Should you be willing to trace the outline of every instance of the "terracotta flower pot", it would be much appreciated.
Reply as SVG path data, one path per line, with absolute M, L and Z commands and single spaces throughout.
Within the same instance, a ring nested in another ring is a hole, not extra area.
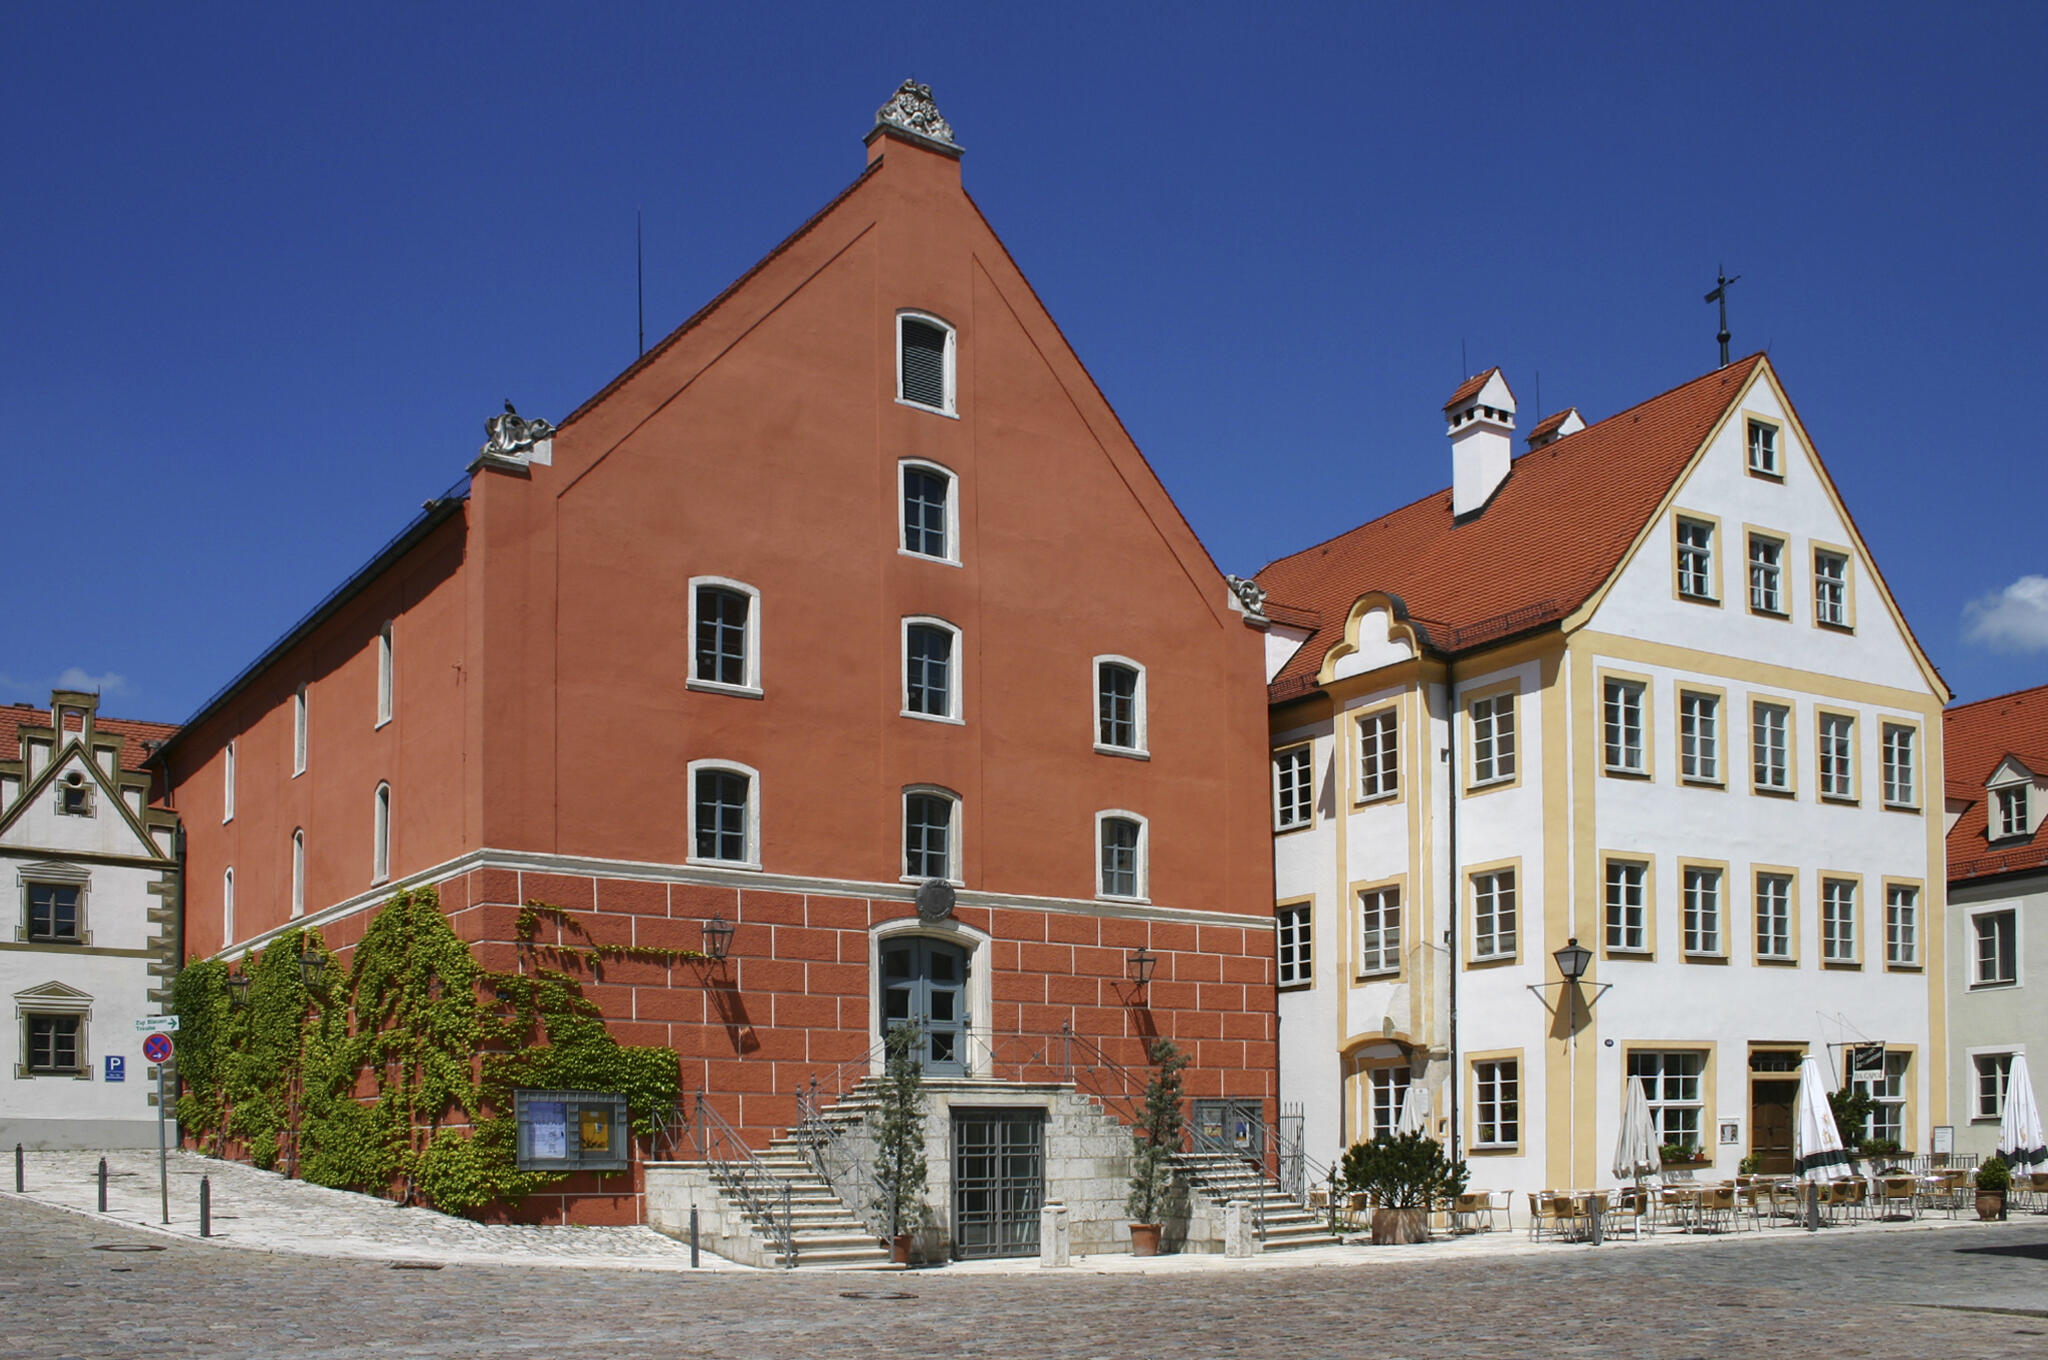
M 1132 1254 L 1137 1257 L 1150 1257 L 1158 1254 L 1162 1225 L 1133 1223 L 1130 1227 L 1132 1250 Z
M 891 1262 L 898 1265 L 908 1265 L 911 1259 L 912 1235 L 908 1233 L 901 1233 L 891 1240 Z
M 1975 1207 L 1980 1220 L 1991 1221 L 2002 1218 L 2005 1207 L 2005 1193 L 2000 1191 L 1978 1190 L 1975 1196 Z
M 1374 1245 L 1407 1244 L 1420 1243 L 1428 1240 L 1427 1210 L 1420 1208 L 1377 1208 L 1372 1211 L 1371 1224 L 1371 1237 Z

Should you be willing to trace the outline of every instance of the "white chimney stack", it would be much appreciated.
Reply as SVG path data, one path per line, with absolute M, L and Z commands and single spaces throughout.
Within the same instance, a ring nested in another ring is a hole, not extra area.
M 1516 402 L 1498 366 L 1465 381 L 1443 407 L 1453 450 L 1453 518 L 1461 518 L 1481 511 L 1510 472 Z

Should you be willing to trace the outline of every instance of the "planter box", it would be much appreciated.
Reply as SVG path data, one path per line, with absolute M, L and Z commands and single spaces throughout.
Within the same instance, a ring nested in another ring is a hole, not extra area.
M 1422 1208 L 1404 1209 L 1379 1208 L 1372 1211 L 1371 1222 L 1371 1235 L 1374 1245 L 1395 1245 L 1420 1243 L 1429 1240 L 1428 1211 Z

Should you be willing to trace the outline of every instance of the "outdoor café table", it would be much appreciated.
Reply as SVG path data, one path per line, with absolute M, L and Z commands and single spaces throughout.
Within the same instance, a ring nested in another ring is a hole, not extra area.
M 1669 1212 L 1671 1223 L 1682 1231 L 1690 1231 L 1699 1221 L 1701 1185 L 1690 1182 L 1674 1182 L 1666 1185 L 1663 1190 L 1662 1207 Z

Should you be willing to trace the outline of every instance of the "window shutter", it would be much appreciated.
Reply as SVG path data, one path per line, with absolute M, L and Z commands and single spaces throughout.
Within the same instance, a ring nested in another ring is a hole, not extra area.
M 911 318 L 901 320 L 901 375 L 902 397 L 907 401 L 946 410 L 945 352 L 947 335 L 945 330 L 930 323 Z

